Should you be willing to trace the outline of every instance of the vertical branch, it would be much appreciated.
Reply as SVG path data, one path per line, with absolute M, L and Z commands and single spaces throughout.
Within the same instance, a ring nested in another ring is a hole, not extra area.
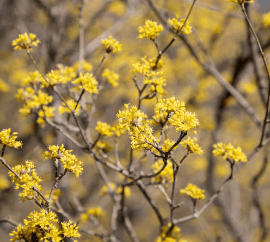
M 240 4 L 245 17 L 248 24 L 256 40 L 261 56 L 262 60 L 263 60 L 264 64 L 267 74 L 269 83 L 268 88 L 268 95 L 266 105 L 266 110 L 262 128 L 262 132 L 259 145 L 260 147 L 263 143 L 265 134 L 266 134 L 266 126 L 269 122 L 269 117 L 268 119 L 269 112 L 270 94 L 270 74 L 266 58 L 262 48 L 260 42 L 258 38 L 250 21 L 245 8 L 244 3 Z
M 83 9 L 85 4 L 85 0 L 81 0 L 81 6 L 79 8 L 79 64 L 78 73 L 82 73 L 83 68 L 83 64 L 82 64 L 84 57 L 84 24 L 83 13 Z

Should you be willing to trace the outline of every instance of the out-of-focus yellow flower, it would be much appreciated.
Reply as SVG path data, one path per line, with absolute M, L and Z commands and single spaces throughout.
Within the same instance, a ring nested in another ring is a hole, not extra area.
M 190 24 L 190 22 L 188 19 L 184 27 L 183 26 L 185 22 L 185 19 L 182 19 L 178 20 L 178 15 L 176 15 L 176 18 L 170 19 L 168 21 L 174 31 L 178 33 L 180 30 L 180 33 L 185 34 L 190 34 L 192 31 L 192 27 L 188 24 Z
M 67 100 L 66 102 L 68 106 L 68 108 L 64 102 L 63 102 L 61 107 L 60 105 L 58 109 L 59 113 L 60 114 L 67 113 L 71 113 L 71 110 L 74 110 L 76 106 L 77 102 L 72 99 Z M 79 113 L 80 108 L 80 104 L 78 104 L 76 109 L 75 114 L 78 115 Z
M 105 214 L 101 207 L 99 206 L 95 207 L 92 207 L 88 209 L 87 210 L 87 214 L 92 215 L 90 216 L 100 217 L 105 215 Z
M 11 130 L 10 128 L 8 129 L 4 129 L 1 131 L 0 132 L 0 144 L 7 145 L 5 146 L 11 147 L 18 148 L 22 146 L 22 142 L 20 141 L 16 141 L 17 136 L 15 136 L 19 133 L 15 132 L 12 132 L 14 133 L 10 134 Z
M 269 13 L 263 14 L 263 23 L 265 27 L 269 27 L 270 25 L 270 11 Z
M 235 147 L 230 144 L 232 143 L 222 144 L 224 143 L 213 144 L 214 149 L 212 153 L 215 155 L 213 156 L 222 156 L 225 160 L 229 158 L 230 158 L 236 162 L 243 161 L 241 162 L 245 162 L 247 161 L 247 157 L 246 156 L 242 151 L 241 147 L 239 147 L 235 148 Z
M 188 196 L 192 198 L 197 200 L 201 199 L 205 199 L 205 197 L 204 192 L 206 191 L 199 188 L 195 185 L 191 184 L 188 184 L 186 188 L 180 190 L 180 193 Z
M 230 2 L 237 3 L 235 4 L 249 3 L 254 3 L 254 0 L 227 0 Z
M 4 190 L 10 187 L 11 185 L 10 181 L 5 177 L 7 176 L 1 175 L 0 176 L 0 191 Z
M 37 46 L 40 41 L 41 40 L 37 39 L 35 34 L 30 33 L 29 35 L 26 33 L 22 34 L 19 34 L 19 37 L 12 42 L 12 46 L 16 46 L 14 48 L 14 50 L 28 49 L 30 50 L 34 47 L 32 46 Z
M 103 77 L 105 77 L 107 82 L 108 82 L 114 87 L 118 86 L 119 84 L 118 79 L 119 81 L 119 75 L 112 70 L 107 69 L 106 68 L 102 74 Z
M 117 53 L 121 51 L 122 49 L 122 44 L 118 44 L 120 43 L 115 39 L 111 38 L 113 37 L 111 36 L 110 35 L 108 39 L 104 39 L 103 38 L 102 43 L 107 53 Z
M 175 226 L 174 226 L 169 234 L 167 234 L 167 233 L 171 227 L 171 223 L 167 223 L 169 224 L 165 226 L 162 226 L 161 230 L 161 234 L 160 235 L 155 241 L 156 242 L 188 242 L 184 240 L 183 241 L 180 231 L 181 231 L 179 227 Z
M 115 183 L 111 182 L 109 182 L 109 186 L 111 191 L 114 192 L 119 193 L 117 194 L 121 194 L 123 190 L 122 191 L 122 187 L 117 187 Z M 101 188 L 100 193 L 102 195 L 103 195 L 107 194 L 109 190 L 107 186 L 105 185 Z M 129 187 L 125 187 L 124 190 L 124 194 L 126 197 L 130 197 L 131 191 L 130 193 L 130 189 Z
M 162 25 L 158 25 L 155 21 L 147 20 L 145 21 L 145 26 L 139 26 L 138 31 L 139 29 L 139 39 L 146 38 L 150 40 L 155 40 L 160 33 L 163 29 Z
M 10 89 L 9 85 L 0 78 L 0 92 L 8 92 Z

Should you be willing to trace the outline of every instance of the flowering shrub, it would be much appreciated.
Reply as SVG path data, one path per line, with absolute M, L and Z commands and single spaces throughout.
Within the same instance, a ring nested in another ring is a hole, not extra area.
M 85 1 L 40 1 L 35 5 L 15 7 L 17 15 L 24 11 L 33 12 L 33 22 L 23 22 L 19 29 L 29 29 L 29 33 L 9 34 L 5 36 L 14 48 L 3 55 L 0 71 L 1 112 L 0 121 L 0 159 L 2 166 L 0 173 L 0 225 L 5 225 L 3 239 L 13 241 L 111 241 L 115 242 L 126 241 L 186 242 L 193 241 L 248 241 L 252 238 L 257 241 L 267 241 L 269 237 L 266 221 L 269 217 L 267 199 L 260 196 L 269 182 L 269 178 L 262 179 L 268 163 L 269 130 L 270 74 L 265 51 L 269 50 L 270 42 L 266 33 L 269 27 L 269 13 L 258 15 L 252 0 L 206 1 L 203 5 L 195 0 L 190 3 L 177 3 L 173 0 L 159 1 L 146 0 L 144 4 L 134 0 L 118 1 L 98 1 L 95 6 Z M 250 10 L 259 20 L 254 29 Z M 259 216 L 248 224 L 246 217 Z M 142 11 L 146 2 L 149 7 L 147 11 Z M 225 161 L 219 163 L 217 156 L 221 156 Z M 198 219 L 201 223 L 191 223 L 192 219 Z M 244 25 L 249 34 L 243 34 Z

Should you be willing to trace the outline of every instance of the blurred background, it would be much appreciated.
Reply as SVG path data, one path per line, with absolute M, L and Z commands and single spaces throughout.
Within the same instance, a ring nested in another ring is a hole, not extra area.
M 167 82 L 165 98 L 173 96 L 186 103 L 187 110 L 195 112 L 200 122 L 198 130 L 198 142 L 204 151 L 204 155 L 189 155 L 181 167 L 178 174 L 175 200 L 183 205 L 176 212 L 177 219 L 192 213 L 192 202 L 177 192 L 189 183 L 193 183 L 205 190 L 207 199 L 221 186 L 230 173 L 229 164 L 219 157 L 212 157 L 212 145 L 217 142 L 230 143 L 236 147 L 240 146 L 245 154 L 249 155 L 260 142 L 260 130 L 254 121 L 239 104 L 216 80 L 221 77 L 235 87 L 249 103 L 262 122 L 265 111 L 265 91 L 259 87 L 267 87 L 267 77 L 261 58 L 254 68 L 257 51 L 252 52 L 252 38 L 240 7 L 228 1 L 198 0 L 189 19 L 193 30 L 191 35 L 178 38 L 162 57 Z M 6 149 L 5 159 L 12 167 L 30 160 L 35 162 L 38 173 L 43 180 L 42 184 L 44 193 L 48 192 L 52 185 L 54 177 L 54 170 L 51 160 L 44 160 L 44 150 L 50 145 L 64 143 L 66 148 L 72 150 L 84 164 L 83 174 L 78 178 L 71 174 L 67 174 L 59 185 L 63 195 L 58 199 L 62 206 L 76 221 L 80 221 L 80 213 L 75 209 L 78 201 L 85 209 L 99 205 L 106 213 L 99 221 L 110 232 L 111 199 L 108 195 L 102 196 L 99 191 L 104 185 L 97 171 L 93 158 L 76 147 L 61 134 L 48 125 L 41 127 L 33 116 L 23 117 L 18 110 L 23 106 L 17 100 L 15 96 L 25 77 L 36 69 L 25 51 L 14 51 L 11 43 L 20 33 L 35 33 L 42 43 L 31 52 L 44 75 L 59 65 L 74 66 L 79 60 L 79 15 L 82 1 L 78 0 L 0 0 L 0 130 L 10 127 L 13 132 L 18 132 L 18 139 L 24 143 L 21 149 Z M 103 82 L 102 72 L 106 67 L 113 70 L 120 75 L 118 87 L 107 86 L 97 97 L 96 108 L 91 120 L 87 120 L 93 137 L 97 136 L 95 129 L 97 121 L 117 124 L 117 110 L 123 110 L 123 103 L 137 104 L 139 96 L 132 80 L 131 66 L 144 56 L 151 58 L 157 56 L 157 50 L 152 41 L 146 39 L 138 40 L 138 27 L 144 25 L 145 20 L 150 19 L 163 25 L 164 30 L 156 40 L 161 50 L 169 43 L 173 35 L 166 23 L 177 14 L 182 18 L 186 17 L 193 0 L 92 0 L 84 2 L 82 13 L 84 32 L 84 59 L 92 64 L 94 71 L 104 55 L 104 49 L 100 41 L 111 35 L 123 45 L 123 51 L 107 58 L 96 75 L 98 81 Z M 235 175 L 234 179 L 222 192 L 219 197 L 199 218 L 180 225 L 183 239 L 189 242 L 236 241 L 269 241 L 270 209 L 269 197 L 270 185 L 268 159 L 269 148 L 266 146 L 258 153 Z M 158 220 L 149 205 L 136 186 L 131 186 L 131 195 L 127 200 L 128 212 L 140 242 L 155 241 L 160 231 Z M 9 217 L 18 223 L 22 222 L 33 209 L 38 209 L 33 201 L 21 202 L 9 179 L 6 168 L 2 166 L 0 170 L 0 219 Z M 266 55 L 269 61 L 270 27 L 265 16 L 270 7 L 269 1 L 255 0 L 255 4 L 246 4 L 246 8 Z M 162 193 L 153 185 L 147 189 L 160 208 L 164 217 L 169 217 L 169 207 Z M 122 165 L 127 166 L 129 154 L 129 139 L 124 135 L 119 142 L 119 152 Z M 136 169 L 150 173 L 154 158 L 146 151 L 146 157 L 138 162 Z M 141 109 L 151 118 L 154 114 L 155 100 L 143 100 Z M 8 234 L 14 229 L 10 224 L 0 223 L 0 241 L 9 241 Z M 124 181 L 124 177 L 106 168 L 107 173 L 111 181 L 119 184 Z M 80 241 L 101 241 L 97 238 L 82 233 Z M 130 241 L 126 233 L 120 229 L 116 234 L 122 241 Z M 185 153 L 184 149 L 175 150 L 175 156 L 179 161 Z M 134 157 L 141 157 L 145 151 L 134 152 Z M 171 132 L 170 138 L 176 140 L 179 134 Z M 208 199 L 198 202 L 198 208 L 206 203 Z M 59 105 L 59 100 L 54 96 L 54 106 Z M 91 225 L 80 222 L 79 226 L 83 228 Z M 216 72 L 209 70 L 209 62 L 215 68 Z M 108 139 L 107 141 L 113 148 L 113 139 Z M 108 156 L 113 156 L 113 151 L 106 151 Z M 121 229 L 123 221 L 118 221 Z M 56 118 L 60 115 L 56 112 Z

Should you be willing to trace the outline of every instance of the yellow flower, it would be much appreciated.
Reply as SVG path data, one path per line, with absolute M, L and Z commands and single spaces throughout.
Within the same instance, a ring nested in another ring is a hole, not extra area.
M 144 84 L 149 84 L 152 86 L 148 89 L 152 92 L 156 92 L 160 94 L 166 94 L 166 93 L 163 88 L 163 86 L 166 86 L 166 80 L 164 76 L 163 77 L 164 71 L 160 68 L 162 68 L 163 64 L 160 60 L 157 66 L 154 70 L 155 62 L 156 58 L 152 58 L 149 60 L 147 60 L 145 55 L 145 57 L 141 58 L 137 63 L 133 64 L 133 69 L 131 70 L 133 74 L 138 73 L 140 73 L 144 75 Z
M 9 188 L 11 184 L 10 183 L 10 182 L 6 177 L 5 175 L 0 175 L 0 191 L 4 190 Z
M 21 198 L 22 202 L 25 202 L 25 199 L 32 199 L 36 196 L 36 192 L 31 188 L 34 186 L 41 191 L 42 187 L 38 184 L 42 181 L 40 177 L 37 175 L 35 167 L 33 162 L 31 161 L 27 161 L 26 160 L 25 165 L 18 165 L 12 168 L 20 177 L 18 178 L 13 172 L 9 171 L 9 176 L 11 177 L 11 181 L 16 184 L 15 185 L 15 189 L 17 189 L 22 188 L 23 190 L 19 195 Z
M 63 231 L 63 235 L 67 238 L 79 237 L 78 238 L 81 236 L 78 231 L 78 229 L 80 228 L 76 227 L 76 224 L 72 225 L 72 221 L 68 221 L 70 222 L 63 222 L 61 223 Z
M 154 121 L 153 124 L 155 124 L 155 125 L 159 123 L 163 125 L 167 122 L 169 118 L 172 114 L 177 113 L 181 111 L 185 111 L 185 103 L 183 102 L 181 102 L 175 99 L 175 97 L 170 97 L 172 98 L 163 99 L 159 99 L 158 103 L 155 106 L 155 116 L 153 116 Z
M 25 240 L 28 241 L 32 241 L 33 237 L 35 237 L 37 241 L 52 241 L 56 242 L 61 240 L 61 236 L 58 235 L 62 233 L 63 232 L 58 230 L 58 229 L 55 225 L 56 222 L 58 222 L 57 215 L 53 212 L 46 213 L 44 209 L 43 208 L 40 212 L 32 211 L 28 216 L 29 220 L 25 219 L 24 220 L 24 225 L 19 224 L 14 231 L 9 234 L 11 236 L 16 236 L 12 238 L 9 240 L 13 242 Z
M 167 138 L 164 142 L 163 147 L 162 145 L 162 149 L 165 153 L 166 152 L 175 144 L 175 142 L 168 139 Z M 176 146 L 172 149 L 174 150 L 179 146 Z
M 50 158 L 54 161 L 56 161 L 56 159 L 60 160 L 62 162 L 64 169 L 65 169 L 69 172 L 73 172 L 77 178 L 81 174 L 83 170 L 82 166 L 82 162 L 77 159 L 75 155 L 71 154 L 72 150 L 67 150 L 65 149 L 63 143 L 61 147 L 60 147 L 57 145 L 53 145 L 48 147 L 48 149 L 51 151 L 45 151 L 45 159 Z
M 158 175 L 153 178 L 152 177 L 152 181 L 156 182 L 157 183 L 164 183 L 162 182 L 168 183 L 172 183 L 173 181 L 173 177 L 174 173 L 173 169 L 172 162 L 168 161 L 167 165 L 166 166 L 162 171 L 162 172 L 158 174 Z M 154 169 L 154 173 L 156 173 L 161 170 L 161 169 L 164 165 L 164 161 L 161 159 L 160 158 L 157 162 L 156 161 L 152 167 Z
M 111 36 L 110 35 L 108 39 L 104 39 L 103 38 L 102 43 L 107 53 L 114 52 L 112 53 L 117 53 L 121 51 L 122 49 L 122 44 L 118 44 L 120 43 L 115 39 L 111 38 L 113 37 Z
M 270 25 L 270 11 L 269 13 L 263 14 L 263 23 L 265 27 L 269 27 Z
M 10 89 L 9 85 L 0 78 L 0 92 L 8 92 Z
M 175 127 L 176 131 L 182 130 L 183 131 L 188 131 L 195 128 L 199 125 L 199 122 L 197 118 L 196 117 L 195 113 L 187 112 L 189 111 L 180 110 L 179 111 L 173 114 L 169 119 L 169 123 L 171 123 L 171 125 Z
M 107 186 L 105 185 L 101 188 L 100 193 L 102 195 L 103 195 L 107 194 L 109 190 Z M 115 191 L 116 189 L 116 184 L 112 182 L 109 182 L 109 184 L 110 190 Z
M 204 192 L 206 191 L 199 188 L 196 185 L 190 184 L 189 183 L 185 189 L 181 189 L 180 192 L 180 193 L 188 196 L 192 198 L 193 199 L 199 200 L 200 199 L 205 199 L 205 197 Z
M 92 93 L 98 94 L 98 90 L 97 87 L 98 83 L 93 75 L 94 74 L 85 73 L 87 74 L 83 75 L 80 72 L 80 77 L 71 82 L 74 84 L 79 84 L 80 86 L 80 88 L 84 88 L 87 92 Z
M 254 0 L 228 0 L 229 2 L 238 3 L 236 4 L 249 3 L 254 3 Z
M 100 206 L 96 206 L 98 207 L 92 207 L 88 209 L 87 210 L 87 214 L 97 217 L 104 216 L 105 214 Z
M 117 115 L 119 122 L 120 126 L 129 134 L 131 141 L 131 148 L 136 150 L 138 151 L 144 149 L 150 149 L 154 148 L 148 143 L 155 143 L 155 139 L 152 133 L 153 133 L 153 129 L 149 126 L 150 121 L 146 119 L 147 117 L 148 116 L 139 110 L 134 106 L 130 108 L 128 104 L 123 105 L 125 106 L 126 110 L 122 111 L 120 111 Z
M 171 223 L 167 223 L 169 224 L 165 226 L 162 226 L 161 230 L 161 234 L 160 235 L 155 241 L 156 242 L 187 242 L 183 240 L 182 241 L 182 237 L 180 231 L 181 231 L 179 227 L 175 226 L 174 226 L 169 234 L 167 234 L 171 226 Z
M 192 31 L 192 27 L 188 24 L 190 24 L 190 21 L 188 20 L 183 28 L 181 27 L 184 25 L 185 21 L 185 19 L 182 19 L 178 20 L 178 15 L 176 15 L 176 18 L 170 19 L 168 21 L 172 28 L 177 34 L 181 29 L 181 33 L 184 34 L 190 34 Z
M 242 151 L 241 147 L 239 147 L 235 148 L 235 147 L 231 145 L 231 143 L 224 144 L 222 143 L 217 143 L 219 144 L 214 144 L 213 147 L 215 148 L 212 153 L 215 155 L 213 156 L 222 156 L 225 160 L 229 158 L 230 158 L 236 162 L 243 161 L 241 162 L 245 162 L 247 161 L 247 157 L 246 156 Z
M 1 131 L 0 132 L 0 144 L 7 145 L 5 146 L 11 147 L 18 148 L 22 146 L 22 142 L 20 141 L 16 141 L 17 136 L 15 136 L 19 133 L 15 132 L 12 132 L 14 133 L 10 134 L 11 130 L 10 128 L 8 129 L 4 129 Z
M 31 84 L 32 86 L 36 86 L 38 83 L 42 83 L 45 82 L 45 81 L 42 76 L 38 71 L 33 72 L 29 73 L 29 75 L 28 75 L 22 80 L 22 84 L 24 85 Z
M 139 26 L 139 39 L 146 38 L 150 40 L 152 40 L 156 39 L 159 34 L 163 29 L 162 25 L 157 25 L 157 23 L 153 21 L 149 20 L 146 20 L 144 26 Z
M 85 72 L 89 72 L 93 69 L 93 65 L 85 60 L 82 60 L 82 70 L 83 68 L 82 72 L 84 73 Z M 78 61 L 71 67 L 76 71 L 78 71 L 79 65 L 79 61 Z
M 48 80 L 49 84 L 46 82 L 44 81 L 42 86 L 49 87 L 49 85 L 50 84 L 52 86 L 59 84 L 67 84 L 65 83 L 72 81 L 75 77 L 76 79 L 76 72 L 74 68 L 65 66 L 58 64 L 58 69 L 56 70 L 51 70 L 46 76 L 47 82 Z
M 119 81 L 119 75 L 115 73 L 114 72 L 114 71 L 107 69 L 105 69 L 102 75 L 104 77 L 105 77 L 107 82 L 108 82 L 114 87 L 118 86 L 119 84 L 118 79 Z
M 96 129 L 98 132 L 100 134 L 106 137 L 114 135 L 113 134 L 113 132 L 111 130 L 111 126 L 106 123 L 98 121 L 96 128 Z
M 202 154 L 203 154 L 203 150 L 199 147 L 199 145 L 195 143 L 198 140 L 195 138 L 192 140 L 189 136 L 188 139 L 182 142 L 180 142 L 181 145 L 187 149 L 189 153 Z
M 19 34 L 19 38 L 18 38 L 14 40 L 13 39 L 12 46 L 16 46 L 14 48 L 14 50 L 28 49 L 31 50 L 33 46 L 37 46 L 40 41 L 37 39 L 35 34 L 30 33 L 29 36 L 26 32 L 25 34 Z
M 45 118 L 51 119 L 50 118 L 54 117 L 54 113 L 55 107 L 53 107 L 43 106 L 43 110 L 41 109 L 38 113 L 39 118 L 37 119 L 37 123 L 41 124 L 42 126 L 45 122 Z
M 109 182 L 110 191 L 111 189 L 112 191 L 113 192 L 117 192 L 115 193 L 121 194 L 122 192 L 122 187 L 117 187 L 115 183 L 111 182 Z M 100 193 L 102 195 L 103 195 L 107 194 L 109 190 L 107 186 L 105 185 L 101 188 Z M 129 187 L 125 187 L 124 190 L 124 195 L 127 197 L 129 197 L 131 193 L 130 190 L 130 188 Z
M 67 113 L 71 113 L 71 110 L 74 110 L 76 106 L 77 102 L 76 102 L 72 99 L 67 100 L 66 102 L 68 106 L 68 108 L 64 102 L 62 102 L 62 106 L 59 106 L 58 110 L 59 112 L 59 114 Z M 80 108 L 80 104 L 78 104 L 76 109 L 75 114 L 78 115 L 79 113 Z

